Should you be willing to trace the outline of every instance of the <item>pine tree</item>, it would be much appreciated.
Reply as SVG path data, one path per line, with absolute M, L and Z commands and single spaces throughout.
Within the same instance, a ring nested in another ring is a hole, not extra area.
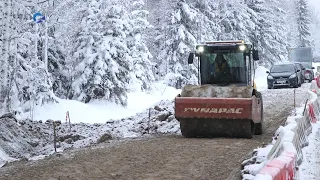
M 193 49 L 196 43 L 196 39 L 191 32 L 194 23 L 195 25 L 196 11 L 189 6 L 184 0 L 180 0 L 177 4 L 175 11 L 171 14 L 171 20 L 168 25 L 165 26 L 163 30 L 167 36 L 162 36 L 157 39 L 163 42 L 160 47 L 162 50 L 157 57 L 160 69 L 163 69 L 163 75 L 165 75 L 165 79 L 167 84 L 174 87 L 179 88 L 186 84 L 193 84 L 197 83 L 197 77 L 196 79 L 197 71 L 194 66 L 188 66 L 187 61 L 188 56 L 189 52 Z
M 127 14 L 123 8 L 112 1 L 105 2 L 97 0 L 92 0 L 87 12 L 87 16 L 83 19 L 82 24 L 83 29 L 78 35 L 73 52 L 74 64 L 75 69 L 74 70 L 71 97 L 87 103 L 94 99 L 103 99 L 120 104 L 125 105 L 127 104 L 127 98 L 126 93 L 128 90 L 129 78 L 130 78 L 129 74 L 132 63 L 129 50 L 127 47 L 125 39 L 128 35 L 129 29 L 128 25 L 129 21 Z
M 218 7 L 219 2 L 215 1 L 199 0 L 195 1 L 193 6 L 196 11 L 197 11 L 197 15 L 196 20 L 195 18 L 197 28 L 192 32 L 196 39 L 197 39 L 197 43 L 201 43 L 204 41 L 213 40 L 217 40 L 219 35 L 221 32 L 221 27 L 218 25 L 220 20 L 219 18 Z
M 249 39 L 250 34 L 255 30 L 255 25 L 250 17 L 248 12 L 248 8 L 243 2 L 243 0 L 235 0 L 231 2 L 225 1 L 220 1 L 218 11 L 219 17 L 219 21 L 217 22 L 221 28 L 221 31 L 218 38 L 221 40 L 229 40 L 231 39 L 244 40 L 248 41 Z
M 298 16 L 297 20 L 299 36 L 299 41 L 300 46 L 306 47 L 311 45 L 310 42 L 310 27 L 309 29 L 310 23 L 310 13 L 307 5 L 307 1 L 305 0 L 298 0 L 297 2 Z
M 256 0 L 248 4 L 248 7 L 252 9 L 251 15 L 254 19 L 253 21 L 256 25 L 254 31 L 253 29 L 254 34 L 250 37 L 252 41 L 258 44 L 258 48 L 260 52 L 260 64 L 269 65 L 279 61 L 284 61 L 286 58 L 287 36 L 286 31 L 286 27 L 284 22 L 285 12 L 280 7 L 280 3 L 275 0 Z
M 71 50 L 71 48 L 74 44 L 77 34 L 80 30 L 81 18 L 85 15 L 86 9 L 90 2 L 75 1 L 53 0 L 54 1 L 49 1 L 50 5 L 46 8 L 50 18 L 48 21 L 48 33 L 49 37 L 48 42 L 48 69 L 52 83 L 53 91 L 56 96 L 64 99 L 68 98 L 68 92 L 70 91 L 72 82 L 71 81 L 72 68 L 69 65 L 73 63 L 67 61 L 73 58 L 69 58 Z
M 314 57 L 320 58 L 320 49 L 317 47 L 320 47 L 320 36 L 319 32 L 320 26 L 320 22 L 319 15 L 314 11 L 310 13 L 311 17 L 311 21 L 312 23 L 310 25 L 310 33 L 313 40 L 312 45 L 313 53 Z
M 8 112 L 19 111 L 17 112 L 26 111 L 32 111 L 30 104 L 37 105 L 42 105 L 45 103 L 54 101 L 54 96 L 52 92 L 51 84 L 49 76 L 46 70 L 45 64 L 40 57 L 42 50 L 40 47 L 41 40 L 39 37 L 40 32 L 38 26 L 30 19 L 30 15 L 25 12 L 34 12 L 36 7 L 34 1 L 27 2 L 18 0 L 9 0 L 4 4 L 6 12 L 4 17 L 6 21 L 4 23 L 5 27 L 3 32 L 4 36 L 4 43 L 1 62 L 3 63 L 3 81 L 1 84 L 4 90 L 5 94 L 2 94 L 5 98 L 1 100 L 5 106 L 3 108 Z
M 130 80 L 131 87 L 136 86 L 140 90 L 146 90 L 150 89 L 152 80 L 154 82 L 154 78 L 152 70 L 152 66 L 151 62 L 152 56 L 148 48 L 145 43 L 145 37 L 144 31 L 152 27 L 147 20 L 148 11 L 142 9 L 144 5 L 144 0 L 133 1 L 133 9 L 131 13 L 131 18 L 130 25 L 132 26 L 132 30 L 128 38 L 128 47 L 131 53 L 130 54 L 132 58 L 133 62 L 132 77 Z

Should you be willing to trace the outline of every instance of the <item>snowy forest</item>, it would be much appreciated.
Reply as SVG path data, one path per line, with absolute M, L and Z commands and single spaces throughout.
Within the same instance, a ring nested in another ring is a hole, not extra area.
M 57 98 L 78 100 L 87 103 L 97 98 L 125 106 L 127 102 L 127 93 L 131 91 L 148 91 L 152 86 L 152 82 L 162 80 L 169 85 L 181 89 L 181 85 L 197 83 L 197 68 L 193 65 L 188 65 L 187 60 L 189 51 L 193 49 L 195 44 L 210 40 L 244 40 L 248 42 L 257 44 L 260 56 L 259 64 L 267 67 L 276 62 L 287 60 L 287 47 L 310 46 L 315 50 L 320 41 L 320 37 L 312 35 L 319 29 L 320 24 L 308 5 L 307 0 L 193 0 L 39 0 L 6 0 L 0 2 L 0 69 L 1 73 L 0 86 L 0 108 L 2 112 L 28 112 L 35 106 L 50 102 L 56 102 Z M 38 12 L 45 16 L 42 21 L 34 22 L 33 15 Z

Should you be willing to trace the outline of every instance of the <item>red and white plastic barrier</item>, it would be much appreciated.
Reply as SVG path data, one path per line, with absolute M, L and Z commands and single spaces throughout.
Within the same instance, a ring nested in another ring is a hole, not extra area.
M 312 81 L 309 93 L 309 99 L 305 110 L 303 115 L 291 117 L 288 117 L 286 124 L 281 130 L 281 132 L 269 153 L 266 161 L 254 178 L 256 180 L 262 179 L 264 180 L 268 179 L 273 180 L 290 180 L 297 179 L 299 175 L 297 171 L 298 166 L 302 163 L 303 159 L 302 148 L 308 145 L 308 140 L 307 136 L 311 133 L 312 129 L 311 123 L 315 123 L 319 120 L 320 112 L 320 108 L 319 104 L 320 100 L 320 78 L 317 78 L 316 81 Z

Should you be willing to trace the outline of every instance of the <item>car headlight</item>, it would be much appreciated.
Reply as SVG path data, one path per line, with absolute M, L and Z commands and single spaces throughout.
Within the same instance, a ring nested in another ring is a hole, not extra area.
M 270 74 L 268 77 L 267 75 L 267 79 L 271 80 L 274 79 Z
M 290 79 L 295 78 L 297 77 L 295 73 L 293 74 L 289 77 Z

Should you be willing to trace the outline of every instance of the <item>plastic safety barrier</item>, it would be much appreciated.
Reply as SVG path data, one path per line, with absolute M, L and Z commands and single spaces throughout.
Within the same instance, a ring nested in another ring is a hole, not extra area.
M 311 123 L 315 123 L 319 120 L 320 110 L 320 78 L 317 77 L 316 80 L 312 81 L 308 95 L 308 100 L 304 114 L 295 116 L 288 117 L 285 126 L 279 129 L 280 133 L 278 134 L 277 139 L 274 143 L 266 158 L 266 159 L 261 168 L 255 175 L 254 173 L 254 179 L 289 180 L 298 179 L 299 174 L 298 174 L 297 170 L 299 166 L 303 161 L 303 157 L 302 148 L 309 145 L 308 138 L 309 135 L 312 131 L 312 127 Z

